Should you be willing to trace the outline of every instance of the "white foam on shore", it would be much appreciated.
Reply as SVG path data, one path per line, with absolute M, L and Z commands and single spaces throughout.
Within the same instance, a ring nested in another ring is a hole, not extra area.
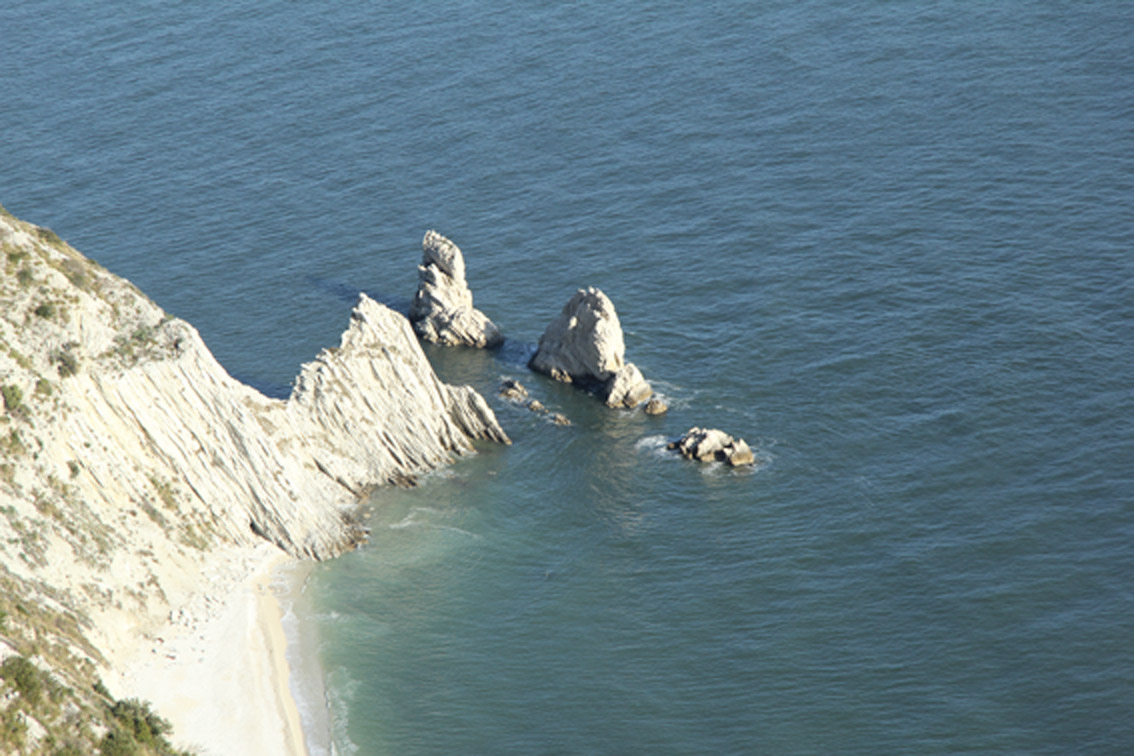
M 635 448 L 640 451 L 646 452 L 658 457 L 667 457 L 673 455 L 666 447 L 668 440 L 664 435 L 651 435 L 642 438 L 635 442 Z
M 327 708 L 324 675 L 318 652 L 319 644 L 316 628 L 306 598 L 307 580 L 311 571 L 310 563 L 292 563 L 279 567 L 273 575 L 273 588 L 281 610 L 281 621 L 287 644 L 286 656 L 290 671 L 289 686 L 300 720 L 308 754 L 312 756 L 334 756 L 331 730 L 330 715 Z
M 348 674 L 345 670 L 326 688 L 325 706 L 330 715 L 332 744 L 332 756 L 352 756 L 360 751 L 360 747 L 349 738 L 348 722 L 349 699 L 358 687 L 358 683 L 351 679 L 341 679 Z

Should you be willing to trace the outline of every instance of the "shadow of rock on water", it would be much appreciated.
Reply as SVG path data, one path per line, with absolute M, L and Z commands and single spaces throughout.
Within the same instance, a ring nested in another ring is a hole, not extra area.
M 313 289 L 323 292 L 352 307 L 357 304 L 359 295 L 363 292 L 356 283 L 315 276 L 307 276 L 307 282 Z M 364 291 L 370 298 L 403 315 L 407 315 L 412 303 L 412 297 L 399 296 L 383 291 L 368 290 Z
M 367 295 L 389 308 L 403 315 L 408 315 L 412 302 L 412 298 L 392 295 L 388 292 L 378 291 L 365 291 Z M 361 292 L 356 291 L 352 300 L 355 301 Z
M 428 360 L 441 380 L 447 383 L 458 385 L 468 384 L 473 386 L 490 400 L 495 395 L 501 369 L 498 350 L 483 349 L 467 347 L 452 347 L 424 342 L 419 342 Z
M 521 371 L 526 375 L 530 373 L 528 363 L 538 346 L 534 343 L 516 340 L 511 340 L 506 338 L 505 342 L 494 354 L 498 361 L 514 370 Z

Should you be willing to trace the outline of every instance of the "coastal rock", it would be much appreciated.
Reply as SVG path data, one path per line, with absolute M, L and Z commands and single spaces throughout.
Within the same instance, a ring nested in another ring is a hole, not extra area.
M 437 232 L 431 230 L 426 232 L 422 242 L 423 256 L 419 269 L 419 286 L 409 312 L 409 318 L 417 334 L 424 340 L 450 346 L 462 345 L 483 348 L 491 348 L 503 343 L 503 337 L 495 324 L 473 306 L 473 296 L 465 278 L 465 262 L 457 245 Z
M 650 398 L 652 394 L 652 389 L 639 370 L 633 363 L 627 363 L 609 380 L 605 389 L 606 395 L 605 401 L 607 406 L 633 408 Z
M 660 415 L 666 413 L 668 410 L 668 405 L 661 399 L 657 396 L 650 398 L 645 407 L 644 410 L 647 415 Z
M 541 336 L 537 350 L 529 362 L 529 368 L 560 381 L 578 384 L 597 393 L 610 407 L 633 407 L 650 397 L 653 391 L 636 366 L 624 360 L 625 350 L 621 325 L 611 300 L 600 289 L 589 287 L 577 291 Z
M 45 647 L 78 648 L 96 664 L 141 645 L 207 589 L 210 575 L 229 566 L 231 553 L 247 553 L 268 542 L 294 557 L 324 559 L 351 548 L 365 538 L 358 502 L 377 484 L 402 484 L 474 450 L 474 440 L 510 443 L 487 403 L 472 387 L 443 384 L 434 373 L 406 318 L 361 294 L 339 345 L 324 350 L 302 369 L 287 400 L 270 398 L 234 379 L 219 365 L 191 324 L 168 315 L 128 282 L 81 255 L 50 231 L 15 219 L 0 208 L 0 377 L 4 406 L 0 422 L 0 568 L 8 591 L 51 619 L 49 626 L 19 627 L 30 619 L 10 613 L 5 637 L 41 637 Z M 99 712 L 105 703 L 92 700 L 90 711 Z
M 498 394 L 501 396 L 512 401 L 521 401 L 528 397 L 528 390 L 517 380 L 509 378 L 502 381 Z
M 453 387 L 439 382 L 405 319 L 362 293 L 338 348 L 323 350 L 313 362 L 304 365 L 285 407 L 314 465 L 354 496 L 362 495 L 368 486 L 412 476 L 452 461 L 451 454 L 472 451 L 471 438 L 509 442 L 483 398 L 470 387 Z M 266 532 L 274 540 L 285 540 L 284 533 Z
M 734 467 L 751 465 L 755 463 L 754 455 L 746 442 L 742 439 L 735 439 L 721 430 L 693 427 L 678 439 L 667 444 L 667 448 L 678 451 L 685 458 L 703 462 L 722 461 Z
M 529 402 L 527 406 L 530 411 L 542 414 L 548 412 L 544 404 L 538 400 L 533 399 Z
M 553 413 L 549 415 L 549 420 L 554 424 L 562 426 L 568 426 L 572 425 L 571 420 L 561 413 Z

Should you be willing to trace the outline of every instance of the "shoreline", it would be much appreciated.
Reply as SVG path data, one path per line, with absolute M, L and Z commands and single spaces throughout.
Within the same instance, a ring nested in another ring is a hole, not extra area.
M 256 626 L 266 644 L 271 667 L 270 684 L 274 689 L 278 716 L 283 720 L 284 753 L 290 756 L 309 756 L 296 701 L 291 690 L 291 672 L 287 657 L 288 642 L 284 630 L 282 609 L 272 590 L 272 580 L 280 563 L 255 575 L 253 584 L 257 599 Z
M 283 636 L 290 697 L 298 711 L 300 729 L 305 739 L 308 756 L 333 756 L 335 752 L 331 727 L 331 714 L 322 667 L 319 658 L 319 646 L 313 616 L 314 610 L 307 597 L 308 581 L 315 566 L 314 561 L 290 560 L 273 570 L 272 593 L 281 616 L 281 625 Z
M 186 606 L 171 611 L 170 619 L 112 672 L 115 691 L 150 703 L 154 711 L 174 725 L 169 740 L 178 748 L 188 749 L 201 756 L 243 756 L 247 754 L 279 754 L 283 756 L 310 756 L 292 683 L 293 671 L 288 662 L 288 640 L 283 621 L 283 611 L 272 584 L 295 560 L 268 543 L 239 550 L 228 563 L 234 568 L 214 580 Z

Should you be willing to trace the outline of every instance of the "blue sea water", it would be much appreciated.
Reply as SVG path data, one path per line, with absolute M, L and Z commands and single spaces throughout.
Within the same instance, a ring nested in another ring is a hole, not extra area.
M 359 289 L 403 309 L 414 292 L 421 234 L 434 227 L 463 247 L 477 303 L 510 338 L 499 353 L 426 349 L 439 374 L 489 395 L 514 445 L 490 447 L 408 490 L 379 490 L 369 502 L 372 543 L 310 573 L 300 617 L 326 677 L 329 732 L 309 732 L 316 754 L 535 753 L 1130 753 L 1134 746 L 1134 9 L 1128 2 L 718 2 L 701 4 L 482 2 L 319 4 L 236 0 L 226 3 L 7 3 L 0 10 L 0 201 L 16 215 L 47 226 L 196 326 L 233 375 L 281 396 L 301 363 L 336 340 Z M 601 286 L 620 311 L 629 356 L 672 404 L 663 418 L 603 409 L 593 398 L 528 373 L 524 365 L 541 331 L 579 285 Z M 664 452 L 664 441 L 694 425 L 719 427 L 752 443 L 760 464 L 744 473 L 684 462 Z M 515 377 L 575 424 L 561 429 L 494 397 L 501 377 Z

